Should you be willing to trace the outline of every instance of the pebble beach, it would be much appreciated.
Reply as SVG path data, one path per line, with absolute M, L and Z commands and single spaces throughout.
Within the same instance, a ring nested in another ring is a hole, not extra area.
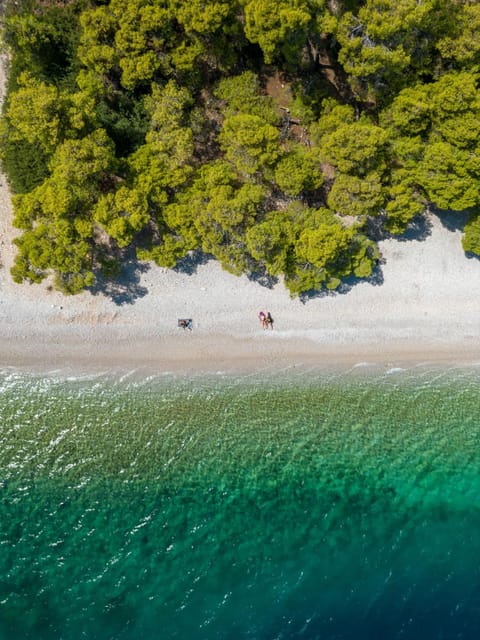
M 15 253 L 11 198 L 6 179 L 2 174 L 0 184 L 0 367 L 87 370 L 131 369 L 201 371 L 270 369 L 311 363 L 331 365 L 367 363 L 390 366 L 407 362 L 463 363 L 480 361 L 480 260 L 465 257 L 461 244 L 461 218 L 452 213 L 442 216 L 430 214 L 402 239 L 386 238 L 379 242 L 382 260 L 371 280 L 348 283 L 340 292 L 327 293 L 305 299 L 292 299 L 281 281 L 268 284 L 226 273 L 214 259 L 188 260 L 176 271 L 133 260 L 125 267 L 120 280 L 110 287 L 69 297 L 53 290 L 48 280 L 43 285 L 14 284 L 9 274 Z M 264 331 L 258 321 L 259 310 L 270 311 L 274 319 L 274 331 Z M 179 318 L 193 318 L 193 331 L 178 329 Z M 5 88 L 5 63 L 1 68 L 0 84 L 2 100 Z

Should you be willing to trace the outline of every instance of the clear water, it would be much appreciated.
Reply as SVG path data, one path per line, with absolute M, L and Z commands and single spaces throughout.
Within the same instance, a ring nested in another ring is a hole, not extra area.
M 332 374 L 314 371 L 273 376 L 126 379 L 104 378 L 77 380 L 4 373 L 0 377 L 0 640 L 149 639 L 383 639 L 480 638 L 480 370 L 415 370 Z

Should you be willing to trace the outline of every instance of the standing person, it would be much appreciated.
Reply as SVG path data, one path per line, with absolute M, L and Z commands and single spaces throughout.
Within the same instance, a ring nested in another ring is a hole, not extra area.
M 266 319 L 266 326 L 273 330 L 273 324 L 274 322 L 273 317 L 272 317 L 270 312 L 267 312 Z
M 265 329 L 267 325 L 266 324 L 266 319 L 267 317 L 264 311 L 260 311 L 258 315 L 261 326 Z

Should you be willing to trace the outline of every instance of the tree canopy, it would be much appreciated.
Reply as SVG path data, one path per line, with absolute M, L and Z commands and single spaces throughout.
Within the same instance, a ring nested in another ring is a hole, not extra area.
M 134 250 L 138 258 L 171 267 L 194 249 L 211 254 L 231 273 L 264 273 L 281 278 L 293 296 L 323 288 L 336 289 L 346 277 L 369 278 L 380 255 L 371 227 L 401 235 L 413 219 L 432 207 L 470 212 L 463 241 L 465 252 L 480 254 L 480 4 L 466 0 L 136 0 L 19 0 L 7 3 L 3 37 L 10 54 L 8 89 L 0 125 L 0 158 L 14 195 L 14 223 L 21 231 L 13 274 L 15 281 L 39 282 L 53 273 L 57 287 L 73 294 L 103 278 L 113 277 L 125 252 Z

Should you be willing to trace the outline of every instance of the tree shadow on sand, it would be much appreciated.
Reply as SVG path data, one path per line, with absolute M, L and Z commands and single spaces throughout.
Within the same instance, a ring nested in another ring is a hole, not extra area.
M 264 269 L 259 269 L 246 274 L 249 280 L 256 283 L 265 288 L 272 289 L 278 282 L 278 278 L 270 274 Z
M 386 240 L 392 240 L 400 242 L 423 242 L 431 235 L 432 229 L 432 223 L 428 216 L 420 214 L 413 218 L 404 232 L 396 235 L 389 232 L 384 228 L 386 217 L 381 215 L 367 219 L 366 233 L 367 237 L 377 243 Z M 385 258 L 380 257 L 375 266 L 370 276 L 365 278 L 356 277 L 352 275 L 345 278 L 337 289 L 333 290 L 326 289 L 306 291 L 299 296 L 302 303 L 306 303 L 311 299 L 348 294 L 356 286 L 361 283 L 367 283 L 374 286 L 380 286 L 384 283 L 383 266 L 386 262 Z
M 431 211 L 440 221 L 443 227 L 452 232 L 460 231 L 463 232 L 466 224 L 473 216 L 478 215 L 478 211 L 474 209 L 468 209 L 460 211 L 450 210 L 443 210 L 431 207 Z M 480 256 L 470 251 L 465 251 L 465 258 L 472 260 L 480 260 Z
M 136 258 L 133 252 L 122 259 L 118 276 L 109 280 L 100 276 L 99 277 L 95 286 L 90 289 L 93 295 L 101 294 L 111 299 L 117 305 L 134 304 L 136 300 L 143 297 L 148 293 L 148 289 L 140 284 L 141 276 L 149 270 L 151 266 L 147 263 L 139 262 Z
M 176 272 L 188 275 L 194 275 L 198 270 L 199 266 L 202 266 L 215 259 L 212 255 L 199 250 L 195 250 L 189 252 L 186 256 L 180 259 L 173 268 L 172 270 Z
M 186 256 L 178 261 L 173 269 L 174 271 L 188 275 L 193 275 L 197 273 L 199 267 L 208 263 L 211 261 L 216 261 L 216 258 L 212 254 L 205 253 L 200 250 L 192 251 Z M 266 269 L 260 268 L 245 274 L 249 280 L 257 283 L 264 287 L 271 289 L 277 284 L 278 278 L 267 273 Z
M 377 243 L 384 240 L 395 240 L 401 242 L 407 242 L 416 241 L 423 242 L 431 235 L 432 227 L 432 223 L 428 216 L 423 214 L 419 214 L 412 219 L 404 232 L 400 234 L 393 234 L 384 228 L 386 216 L 377 216 L 368 219 L 367 224 L 366 235 Z
M 430 210 L 440 221 L 443 227 L 452 232 L 464 230 L 465 225 L 474 212 L 471 208 L 463 211 L 446 210 L 438 209 L 432 206 Z

